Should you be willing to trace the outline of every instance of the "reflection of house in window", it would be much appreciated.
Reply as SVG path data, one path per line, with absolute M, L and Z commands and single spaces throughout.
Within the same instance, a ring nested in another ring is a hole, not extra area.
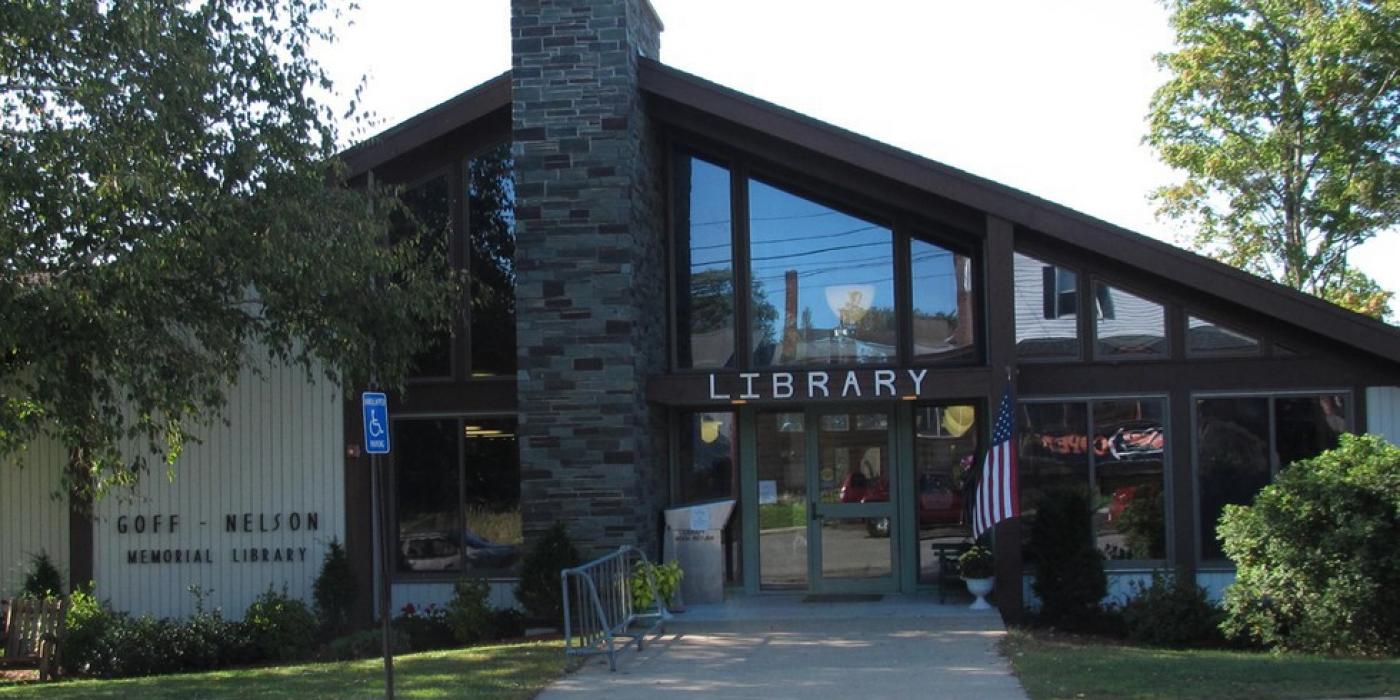
M 1045 264 L 1042 269 L 1044 319 L 1074 318 L 1077 302 L 1077 274 L 1069 269 Z

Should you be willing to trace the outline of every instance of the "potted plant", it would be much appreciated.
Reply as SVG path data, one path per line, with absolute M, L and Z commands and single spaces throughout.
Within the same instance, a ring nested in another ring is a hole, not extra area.
M 678 562 L 674 561 L 659 565 L 644 561 L 638 561 L 630 581 L 634 605 L 637 610 L 646 610 L 652 608 L 656 603 L 652 596 L 651 589 L 647 579 L 648 574 L 654 577 L 657 593 L 666 606 L 670 606 L 674 595 L 679 587 L 683 574 Z
M 965 582 L 969 592 L 976 598 L 969 608 L 976 610 L 992 609 L 985 599 L 986 595 L 992 591 L 994 579 L 994 557 L 991 551 L 983 547 L 975 545 L 958 558 L 960 575 Z

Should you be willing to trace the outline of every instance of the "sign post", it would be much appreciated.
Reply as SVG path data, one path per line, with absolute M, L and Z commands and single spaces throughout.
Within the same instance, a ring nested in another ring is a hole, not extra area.
M 388 512 L 386 495 L 387 476 L 382 455 L 390 454 L 390 438 L 387 396 L 381 392 L 363 392 L 362 404 L 365 452 L 370 455 L 376 513 L 378 513 L 380 548 L 379 587 L 378 605 L 381 619 L 382 647 L 384 662 L 387 700 L 394 700 L 394 680 L 391 617 L 390 575 L 391 557 L 394 548 L 387 519 Z

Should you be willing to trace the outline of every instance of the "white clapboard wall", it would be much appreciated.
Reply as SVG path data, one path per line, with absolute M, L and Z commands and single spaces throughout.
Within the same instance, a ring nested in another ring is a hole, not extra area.
M 116 609 L 158 616 L 184 616 L 196 611 L 192 586 L 205 592 L 205 609 L 220 608 L 226 616 L 240 616 L 257 595 L 272 588 L 310 602 L 312 586 L 332 537 L 344 542 L 344 424 L 339 390 L 317 373 L 312 383 L 300 367 L 272 366 L 260 376 L 246 370 L 230 393 L 226 425 L 218 423 L 201 431 L 202 443 L 188 445 L 174 467 L 173 481 L 159 466 L 146 475 L 134 494 L 108 496 L 94 508 L 94 573 L 98 594 Z
M 1379 386 L 1366 388 L 1367 432 L 1382 436 L 1393 444 L 1400 445 L 1400 387 Z
M 31 443 L 20 455 L 13 455 L 0 462 L 0 599 L 16 594 L 33 556 L 44 551 L 66 577 L 68 573 L 69 535 L 69 511 L 66 498 L 55 498 L 61 491 L 61 477 L 67 461 L 66 450 L 48 439 Z

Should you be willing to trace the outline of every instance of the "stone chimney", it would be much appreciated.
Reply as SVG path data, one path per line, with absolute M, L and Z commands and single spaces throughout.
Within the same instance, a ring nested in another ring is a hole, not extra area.
M 653 546 L 666 486 L 665 411 L 651 408 L 645 400 L 646 378 L 666 370 L 666 260 L 661 148 L 644 111 L 638 84 L 639 56 L 658 58 L 661 22 L 647 0 L 512 0 L 512 137 L 516 173 L 518 386 L 523 520 L 527 544 L 555 521 L 562 521 L 586 556 L 627 544 Z

